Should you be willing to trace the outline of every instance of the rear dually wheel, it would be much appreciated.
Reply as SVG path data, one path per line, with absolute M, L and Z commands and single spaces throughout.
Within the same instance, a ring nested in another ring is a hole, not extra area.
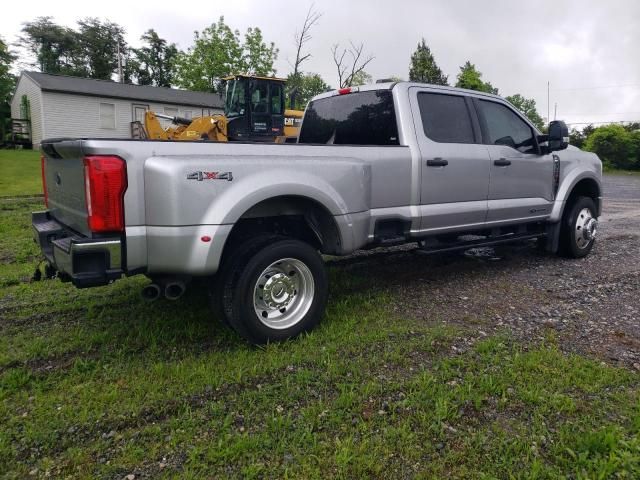
M 319 322 L 324 312 L 327 300 L 328 282 L 325 267 L 320 254 L 311 246 L 296 239 L 283 239 L 264 245 L 252 254 L 235 260 L 226 279 L 223 298 L 223 305 L 226 317 L 231 325 L 237 332 L 251 343 L 260 344 L 287 339 L 314 328 Z

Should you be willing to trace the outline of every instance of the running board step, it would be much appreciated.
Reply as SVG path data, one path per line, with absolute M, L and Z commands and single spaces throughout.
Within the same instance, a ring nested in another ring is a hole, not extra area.
M 472 248 L 490 246 L 546 237 L 546 233 L 542 232 L 537 233 L 523 234 L 511 234 L 477 240 L 465 241 L 452 244 L 445 244 L 426 247 L 421 247 L 415 252 L 421 254 L 430 254 L 453 251 L 460 250 L 466 250 Z
M 376 238 L 376 245 L 379 246 L 392 245 L 402 243 L 407 243 L 407 238 L 401 234 L 396 236 L 385 236 Z

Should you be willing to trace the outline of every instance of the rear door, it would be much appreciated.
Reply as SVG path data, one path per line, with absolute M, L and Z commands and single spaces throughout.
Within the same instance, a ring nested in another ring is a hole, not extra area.
M 483 138 L 491 156 L 489 196 L 487 222 L 510 222 L 528 220 L 537 221 L 550 215 L 553 199 L 553 155 L 540 155 L 535 132 L 532 126 L 510 107 L 503 103 L 487 99 L 476 99 L 475 103 L 483 133 Z
M 285 117 L 284 114 L 284 97 L 283 84 L 279 82 L 270 82 L 270 103 L 271 125 L 271 133 L 275 136 L 279 136 L 283 134 L 284 130 Z
M 419 88 L 410 88 L 411 102 L 413 106 L 415 128 L 421 156 L 421 232 L 425 233 L 452 230 L 461 230 L 484 226 L 487 211 L 487 203 L 489 179 L 489 157 L 486 147 L 480 143 L 480 130 L 470 99 L 462 94 Z

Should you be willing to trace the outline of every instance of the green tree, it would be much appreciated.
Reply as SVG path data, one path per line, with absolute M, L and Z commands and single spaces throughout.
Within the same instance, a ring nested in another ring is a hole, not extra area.
M 640 129 L 640 122 L 632 122 L 630 123 L 624 124 L 623 126 L 625 129 L 626 130 L 630 132 L 639 131 Z
M 587 138 L 584 147 L 587 150 L 596 153 L 602 161 L 611 166 L 616 168 L 631 169 L 636 169 L 640 168 L 640 158 L 638 158 L 640 143 L 640 136 L 626 130 L 623 126 L 614 124 L 597 127 Z
M 493 87 L 491 83 L 482 81 L 482 74 L 476 69 L 475 65 L 467 61 L 464 65 L 460 67 L 460 71 L 457 77 L 456 87 L 479 91 L 494 94 L 498 94 L 498 88 Z
M 11 66 L 16 57 L 8 48 L 4 41 L 0 36 L 0 145 L 4 139 L 6 133 L 9 126 L 9 120 L 11 117 L 11 111 L 9 102 L 11 94 L 15 86 L 15 78 L 11 71 Z
M 630 154 L 630 163 L 629 168 L 634 169 L 640 170 L 640 129 L 636 129 L 629 132 L 629 137 L 631 145 Z
M 573 128 L 570 131 L 570 144 L 578 148 L 582 149 L 589 135 L 595 131 L 595 127 L 591 124 L 586 126 L 581 130 Z
M 90 17 L 78 21 L 78 37 L 80 44 L 80 50 L 83 58 L 87 76 L 91 78 L 109 80 L 118 68 L 118 49 L 122 55 L 126 55 L 127 45 L 124 39 L 124 28 L 117 24 L 109 21 L 100 21 L 99 19 Z
M 38 17 L 35 21 L 23 23 L 22 34 L 18 40 L 18 45 L 24 49 L 36 59 L 32 64 L 44 73 L 77 75 L 87 74 L 83 63 L 78 35 L 74 30 L 58 25 L 52 21 L 51 17 Z
M 440 85 L 448 85 L 448 76 L 443 74 L 442 70 L 438 66 L 430 49 L 423 38 L 412 55 L 411 58 L 409 73 L 409 80 L 419 82 Z
M 177 55 L 175 60 L 176 70 L 176 83 L 181 87 L 192 90 L 215 92 L 220 90 L 222 78 L 235 73 L 251 73 L 265 76 L 275 74 L 274 64 L 278 52 L 274 44 L 266 45 L 263 40 L 261 31 L 257 28 L 248 29 L 243 43 L 238 30 L 232 30 L 224 21 L 224 17 L 220 17 L 219 21 L 206 28 L 201 32 L 196 31 L 194 35 L 194 45 L 186 52 L 182 52 Z
M 267 76 L 275 74 L 274 64 L 277 58 L 279 50 L 275 46 L 273 42 L 268 44 L 264 42 L 261 30 L 257 27 L 253 28 L 248 28 L 245 34 L 243 47 L 244 73 L 261 76 Z
M 320 75 L 316 73 L 299 73 L 296 75 L 292 73 L 287 77 L 286 94 L 288 108 L 297 109 L 304 109 L 311 98 L 316 95 L 331 90 L 330 86 L 326 84 Z M 291 99 L 295 95 L 295 100 L 292 104 Z
M 528 118 L 540 131 L 545 127 L 544 122 L 542 118 L 537 111 L 535 99 L 528 99 L 519 94 L 516 94 L 511 96 L 507 96 L 506 99 L 508 101 L 515 107 L 528 117 Z
M 351 86 L 357 86 L 364 85 L 373 83 L 373 78 L 370 74 L 363 70 L 355 73 L 351 80 Z
M 156 86 L 169 87 L 173 84 L 174 78 L 174 61 L 178 53 L 178 49 L 174 43 L 168 44 L 166 40 L 160 37 L 154 29 L 150 29 L 141 36 L 143 46 L 138 49 L 131 49 L 131 54 L 127 61 L 127 69 L 126 75 L 128 80 L 135 78 L 136 82 L 141 85 L 152 85 Z
M 15 85 L 15 78 L 11 71 L 11 67 L 13 62 L 17 57 L 9 50 L 7 45 L 0 36 L 0 102 L 8 102 L 9 99 Z
M 24 23 L 22 30 L 22 35 L 19 39 L 19 45 L 35 57 L 35 66 L 45 73 L 79 76 L 101 79 L 111 79 L 118 66 L 118 47 L 124 56 L 127 52 L 127 46 L 124 37 L 124 29 L 119 25 L 109 21 L 101 21 L 95 18 L 88 18 L 78 21 L 78 30 L 61 26 L 52 21 L 51 17 L 39 17 L 35 21 Z

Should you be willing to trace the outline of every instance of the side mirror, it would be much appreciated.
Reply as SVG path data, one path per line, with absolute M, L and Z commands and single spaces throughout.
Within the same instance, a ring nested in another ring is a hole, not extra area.
M 557 120 L 550 122 L 549 126 L 548 135 L 548 148 L 550 152 L 556 151 L 563 150 L 567 148 L 569 144 L 569 131 L 567 125 L 562 121 Z

